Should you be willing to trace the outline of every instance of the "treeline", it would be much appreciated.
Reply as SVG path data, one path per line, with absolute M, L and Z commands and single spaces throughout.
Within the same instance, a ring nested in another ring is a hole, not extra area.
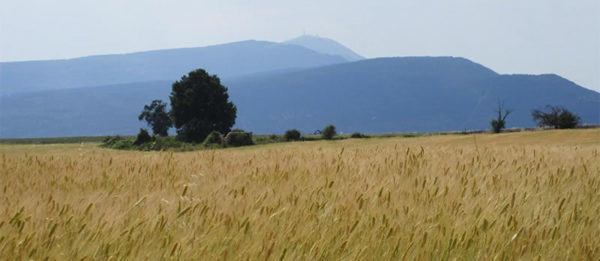
M 172 90 L 169 97 L 170 103 L 170 110 L 166 109 L 169 105 L 161 100 L 153 100 L 149 105 L 145 105 L 138 119 L 147 123 L 151 128 L 153 136 L 145 129 L 141 129 L 134 140 L 118 136 L 106 138 L 103 142 L 104 147 L 120 149 L 158 150 L 175 149 L 216 148 L 246 146 L 255 144 L 252 133 L 240 129 L 231 130 L 235 122 L 237 114 L 237 108 L 229 99 L 228 88 L 222 85 L 220 79 L 215 75 L 211 75 L 201 68 L 191 72 L 172 84 Z M 548 105 L 545 111 L 534 109 L 532 113 L 532 117 L 540 127 L 549 126 L 556 128 L 575 128 L 580 122 L 580 117 L 561 107 Z M 268 143 L 279 141 L 297 141 L 309 139 L 315 139 L 315 135 L 320 135 L 319 139 L 330 140 L 335 138 L 337 133 L 335 126 L 329 125 L 322 130 L 317 131 L 310 137 L 304 137 L 297 129 L 291 129 L 285 132 L 281 138 L 276 135 L 269 136 L 270 140 L 261 138 L 261 142 Z M 498 117 L 490 122 L 493 133 L 500 133 L 505 128 L 507 118 L 512 111 L 504 108 L 504 103 L 499 103 L 496 112 Z M 356 132 L 349 136 L 352 138 L 366 138 L 366 135 Z M 168 137 L 168 130 L 175 127 L 176 136 Z

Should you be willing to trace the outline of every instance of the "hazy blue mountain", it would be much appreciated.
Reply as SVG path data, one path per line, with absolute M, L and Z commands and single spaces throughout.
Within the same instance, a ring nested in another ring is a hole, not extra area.
M 289 40 L 284 43 L 306 47 L 307 48 L 321 53 L 333 55 L 337 55 L 342 57 L 349 61 L 355 61 L 364 59 L 364 58 L 345 46 L 331 39 L 316 36 L 308 35 L 302 35 L 302 36 Z
M 489 123 L 495 116 L 494 110 L 498 101 L 504 101 L 505 106 L 515 111 L 507 118 L 507 127 L 530 127 L 535 125 L 531 118 L 531 110 L 548 104 L 564 106 L 581 117 L 584 123 L 600 123 L 600 93 L 583 88 L 557 75 L 500 75 L 481 65 L 462 58 L 444 57 L 406 57 L 373 59 L 290 72 L 268 73 L 223 81 L 229 88 L 230 97 L 239 109 L 236 126 L 259 134 L 282 133 L 287 129 L 296 128 L 307 134 L 330 124 L 336 125 L 339 131 L 346 133 L 358 131 L 367 133 L 408 132 L 417 131 L 422 132 L 479 129 L 490 129 Z M 158 98 L 167 101 L 172 82 L 162 81 L 108 86 L 82 89 L 49 91 L 0 97 L 0 137 L 35 137 L 93 135 L 135 134 L 143 124 L 136 119 L 144 104 Z
M 556 75 L 500 75 L 485 67 L 462 58 L 442 57 L 408 57 L 372 59 L 268 77 L 262 77 L 230 83 L 231 97 L 238 106 L 239 118 L 238 127 L 262 133 L 280 133 L 290 128 L 297 128 L 304 132 L 311 132 L 331 123 L 336 125 L 340 131 L 347 132 L 359 131 L 368 133 L 426 131 L 424 132 L 490 128 L 489 123 L 495 116 L 494 111 L 498 101 L 504 101 L 505 106 L 515 111 L 507 118 L 507 127 L 531 127 L 535 125 L 531 118 L 531 110 L 549 104 L 564 106 L 580 116 L 585 123 L 600 123 L 600 94 L 577 85 Z M 260 103 L 256 103 L 256 97 L 260 97 Z
M 149 104 L 154 99 L 161 98 L 166 101 L 170 91 L 171 81 L 160 81 L 158 82 L 146 82 L 86 88 L 42 91 L 31 93 L 16 94 L 8 96 L 0 96 L 0 137 L 14 138 L 27 137 L 95 136 L 125 134 L 135 134 L 142 127 L 147 127 L 137 119 L 145 104 Z
M 22 92 L 95 86 L 146 81 L 168 80 L 174 81 L 191 71 L 198 68 L 202 68 L 225 79 L 268 71 L 300 69 L 346 62 L 346 59 L 339 56 L 323 54 L 300 46 L 261 41 L 245 41 L 205 47 L 173 49 L 114 55 L 102 55 L 63 60 L 12 62 L 0 63 L 0 95 Z

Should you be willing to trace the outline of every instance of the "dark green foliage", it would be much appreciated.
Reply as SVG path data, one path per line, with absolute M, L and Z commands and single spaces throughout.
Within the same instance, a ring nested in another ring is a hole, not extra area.
M 334 125 L 329 125 L 325 127 L 321 133 L 321 137 L 324 139 L 329 140 L 333 139 L 333 138 L 337 133 L 336 134 L 336 129 Z
M 502 129 L 506 128 L 505 127 L 505 121 L 501 119 L 499 120 L 492 120 L 490 124 L 491 124 L 493 132 L 496 133 L 500 133 Z
M 223 144 L 223 138 L 222 134 L 216 131 L 212 131 L 206 138 L 203 142 L 203 145 L 206 146 L 212 146 L 219 145 L 219 146 Z
M 166 109 L 167 104 L 162 102 L 162 100 L 153 100 L 150 105 L 145 105 L 142 113 L 138 117 L 139 120 L 145 120 L 152 129 L 154 134 L 164 137 L 164 136 L 168 136 L 168 130 L 172 125 L 172 121 Z
M 556 129 L 560 129 L 575 128 L 580 122 L 580 117 L 567 110 L 563 108 L 558 106 L 546 105 L 547 112 L 535 109 L 532 112 L 532 116 L 535 122 L 536 121 L 538 126 L 542 127 L 546 126 L 553 127 Z
M 133 144 L 135 145 L 139 145 L 151 142 L 152 140 L 153 142 L 153 137 L 151 137 L 146 129 L 140 129 L 140 131 L 137 136 Z
M 146 151 L 164 151 L 168 150 L 179 151 L 189 151 L 195 149 L 191 144 L 187 144 L 179 141 L 174 137 L 158 137 L 151 142 L 145 143 L 130 149 L 134 149 Z
M 287 141 L 297 141 L 301 139 L 301 134 L 298 130 L 294 129 L 289 129 L 291 130 L 287 130 L 284 135 L 284 140 Z
M 171 104 L 171 113 L 174 125 L 177 129 L 177 137 L 183 141 L 199 143 L 203 141 L 208 135 L 213 130 L 223 133 L 229 132 L 235 121 L 237 110 L 234 104 L 230 102 L 226 87 L 222 85 L 219 78 L 215 75 L 209 75 L 204 69 L 199 69 L 189 73 L 187 76 L 183 76 L 180 81 L 176 81 L 172 86 L 172 91 L 170 96 Z
M 493 132 L 495 133 L 499 133 L 505 128 L 507 115 L 508 116 L 511 112 L 511 110 L 506 109 L 502 108 L 504 107 L 503 103 L 498 103 L 498 107 L 496 111 L 498 115 L 497 119 L 491 121 L 490 123 L 492 127 Z
M 117 135 L 118 136 L 109 136 L 105 138 L 102 142 L 102 146 L 107 147 L 111 147 L 123 139 L 121 136 Z
M 350 137 L 353 138 L 366 138 L 369 136 L 359 133 L 361 132 L 356 132 L 352 133 Z
M 224 139 L 224 142 L 227 147 L 233 147 L 242 146 L 253 145 L 252 133 L 250 132 L 229 132 Z
M 134 139 L 118 136 L 112 137 L 107 137 L 101 146 L 107 148 L 123 150 L 137 150 L 148 151 L 155 150 L 160 151 L 164 150 L 187 151 L 194 149 L 194 148 L 191 144 L 187 144 L 177 140 L 175 137 L 152 137 L 151 141 L 139 144 L 133 144 L 135 143 Z
M 559 119 L 559 128 L 564 129 L 570 129 L 574 128 L 578 126 L 581 120 L 580 117 L 565 109 L 564 109 L 562 113 L 560 114 Z
M 133 140 L 121 137 L 122 136 L 111 136 L 113 137 L 108 137 L 104 139 L 103 143 L 101 146 L 106 148 L 119 149 L 131 149 L 133 146 Z
M 259 145 L 267 144 L 278 143 L 284 141 L 283 137 L 273 134 L 269 135 L 252 135 L 254 144 Z

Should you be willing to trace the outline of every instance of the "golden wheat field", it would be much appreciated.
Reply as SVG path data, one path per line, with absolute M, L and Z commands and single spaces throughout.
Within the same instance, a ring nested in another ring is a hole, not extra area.
M 295 142 L 243 148 L 186 152 L 137 152 L 102 149 L 96 144 L 57 145 L 0 145 L 0 258 L 4 260 L 375 260 L 600 260 L 600 130 L 571 130 L 500 134 L 456 135 L 409 138 L 353 139 L 339 141 Z

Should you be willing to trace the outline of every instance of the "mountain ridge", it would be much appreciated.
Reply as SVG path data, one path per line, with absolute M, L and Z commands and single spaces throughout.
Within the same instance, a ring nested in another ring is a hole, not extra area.
M 115 84 L 131 82 L 162 80 L 176 80 L 190 71 L 200 68 L 204 68 L 208 71 L 223 78 L 230 78 L 268 71 L 295 68 L 307 68 L 347 62 L 343 57 L 319 53 L 304 47 L 265 41 L 248 40 L 237 42 L 211 46 L 157 50 L 120 54 L 97 55 L 60 60 L 27 61 L 7 62 L 0 63 L 0 95 L 29 91 L 38 91 L 48 89 L 62 89 Z
M 582 87 L 557 75 L 504 75 L 464 58 L 450 57 L 398 57 L 370 59 L 307 69 L 226 79 L 221 82 L 229 88 L 230 99 L 238 106 L 238 116 L 235 127 L 261 134 L 282 133 L 288 129 L 296 128 L 305 133 L 310 133 L 328 124 L 333 124 L 342 132 L 360 131 L 365 133 L 457 131 L 489 128 L 489 121 L 495 116 L 494 111 L 497 101 L 504 101 L 506 106 L 514 111 L 507 119 L 507 127 L 532 127 L 536 124 L 531 119 L 531 110 L 548 104 L 564 106 L 582 117 L 584 123 L 600 123 L 600 93 Z M 47 91 L 0 98 L 0 137 L 8 138 L 27 137 L 111 135 L 135 134 L 144 124 L 136 119 L 145 104 L 154 99 L 168 100 L 172 81 L 157 81 L 66 90 Z
M 292 44 L 302 46 L 315 51 L 326 54 L 337 55 L 342 57 L 349 61 L 356 61 L 365 59 L 364 57 L 358 54 L 349 48 L 338 42 L 332 39 L 317 36 L 309 35 L 304 34 L 298 37 L 288 40 L 282 43 L 288 44 Z

